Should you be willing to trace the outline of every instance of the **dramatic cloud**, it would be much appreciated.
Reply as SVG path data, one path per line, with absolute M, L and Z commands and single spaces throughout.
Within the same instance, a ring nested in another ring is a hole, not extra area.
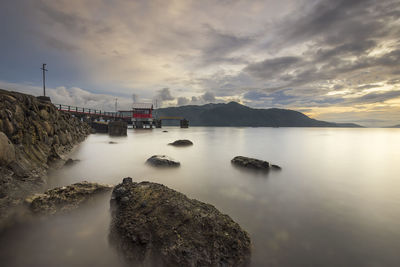
M 175 0 L 99 1 L 37 0 L 3 0 L 0 10 L 0 80 L 4 86 L 10 84 L 40 95 L 41 76 L 40 63 L 48 63 L 48 84 L 55 98 L 75 104 L 88 104 L 96 106 L 106 106 L 112 110 L 116 97 L 120 102 L 132 103 L 132 92 L 143 102 L 157 100 L 158 106 L 165 106 L 225 102 L 235 100 L 250 106 L 262 108 L 275 107 L 296 109 L 316 118 L 340 121 L 356 120 L 372 126 L 400 123 L 398 113 L 400 106 L 400 6 L 397 0 L 283 0 L 279 1 L 267 0 L 244 1 L 240 0 L 214 1 Z

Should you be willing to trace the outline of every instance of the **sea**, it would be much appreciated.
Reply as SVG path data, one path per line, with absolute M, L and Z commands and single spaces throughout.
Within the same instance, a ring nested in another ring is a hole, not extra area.
M 92 134 L 71 153 L 68 157 L 81 160 L 73 165 L 49 171 L 47 187 L 65 186 L 83 180 L 117 185 L 125 177 L 132 177 L 134 181 L 149 181 L 163 184 L 190 197 L 213 205 L 223 213 L 227 214 L 250 234 L 252 245 L 251 266 L 307 266 L 400 267 L 400 129 L 358 128 L 289 128 L 191 127 L 187 129 L 176 127 L 165 127 L 161 129 L 144 130 L 128 129 L 127 137 L 111 137 L 106 134 Z M 108 238 L 110 219 L 110 194 L 106 194 L 73 213 L 16 224 L 0 234 L 0 266 L 127 266 L 120 254 L 109 245 Z M 238 155 L 258 158 L 280 166 L 282 170 L 261 173 L 236 167 L 231 164 L 231 159 Z M 180 168 L 158 169 L 145 164 L 146 160 L 153 155 L 167 155 L 181 162 Z M 188 147 L 174 147 L 167 144 L 178 139 L 190 139 L 195 145 Z

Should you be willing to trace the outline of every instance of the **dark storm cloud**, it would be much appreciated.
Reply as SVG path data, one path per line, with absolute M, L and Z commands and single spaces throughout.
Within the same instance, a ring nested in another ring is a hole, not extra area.
M 257 77 L 268 79 L 274 78 L 275 75 L 279 74 L 284 73 L 302 60 L 298 57 L 278 57 L 280 58 L 267 59 L 261 62 L 253 63 L 248 65 L 243 71 L 248 72 Z
M 268 97 L 268 93 L 267 95 L 266 93 L 253 90 L 254 91 L 249 91 L 244 94 L 243 97 L 248 100 L 260 100 L 260 99 Z
M 311 9 L 306 6 L 300 9 L 306 12 L 299 12 L 299 16 L 287 18 L 287 22 L 280 29 L 283 38 L 277 42 L 281 44 L 303 42 L 311 39 L 321 43 L 332 45 L 340 45 L 344 43 L 353 42 L 357 43 L 369 39 L 371 36 L 376 37 L 381 37 L 387 35 L 391 28 L 385 27 L 387 23 L 397 19 L 394 15 L 393 11 L 400 9 L 394 5 L 395 1 L 357 0 L 341 0 L 337 1 L 323 0 L 316 3 Z M 387 12 L 391 9 L 392 8 L 392 12 Z
M 38 9 L 42 12 L 43 18 L 50 24 L 56 23 L 61 25 L 67 29 L 73 31 L 77 31 L 83 34 L 87 32 L 87 27 L 88 21 L 77 15 L 73 13 L 68 13 L 55 8 L 48 4 L 43 1 L 38 1 L 36 4 Z
M 288 56 L 270 57 L 262 61 L 250 63 L 242 70 L 252 76 L 271 84 L 265 92 L 274 92 L 288 88 L 294 88 L 300 98 L 303 91 L 307 95 L 303 88 L 313 88 L 314 95 L 309 99 L 310 103 L 318 103 L 322 101 L 314 101 L 318 95 L 322 96 L 327 93 L 321 88 L 320 83 L 337 79 L 345 80 L 347 76 L 355 77 L 363 71 L 374 73 L 374 83 L 383 82 L 394 72 L 399 69 L 400 55 L 399 44 L 400 32 L 399 27 L 395 27 L 399 21 L 400 7 L 395 1 L 349 0 L 336 1 L 322 0 L 313 5 L 304 6 L 298 9 L 302 12 L 289 14 L 276 29 L 275 38 L 264 44 L 263 49 L 273 49 L 270 51 L 281 51 L 285 49 L 294 50 L 297 46 L 304 44 L 302 53 L 295 56 Z M 345 87 L 342 83 L 331 86 L 336 90 Z M 380 53 L 373 55 L 369 54 L 375 49 L 383 49 Z M 393 41 L 385 50 L 384 48 L 388 41 Z M 361 79 L 358 83 L 364 83 Z M 368 79 L 372 79 L 370 74 Z
M 232 56 L 231 54 L 236 51 L 242 48 L 251 44 L 255 40 L 251 37 L 247 36 L 240 36 L 230 33 L 220 31 L 214 28 L 208 24 L 204 25 L 205 32 L 203 33 L 208 41 L 207 45 L 203 48 L 201 48 L 202 56 L 202 62 L 206 65 L 227 62 L 225 63 L 238 64 L 249 63 L 244 58 Z

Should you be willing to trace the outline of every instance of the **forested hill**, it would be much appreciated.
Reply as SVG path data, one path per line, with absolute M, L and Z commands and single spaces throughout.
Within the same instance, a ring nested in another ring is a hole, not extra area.
M 200 106 L 192 105 L 177 107 L 163 108 L 155 110 L 156 116 L 180 116 L 189 120 L 191 126 L 238 126 L 261 127 L 362 127 L 352 123 L 333 123 L 312 119 L 302 113 L 292 110 L 272 108 L 270 109 L 254 109 L 240 104 L 236 102 L 231 102 L 226 104 L 208 104 Z

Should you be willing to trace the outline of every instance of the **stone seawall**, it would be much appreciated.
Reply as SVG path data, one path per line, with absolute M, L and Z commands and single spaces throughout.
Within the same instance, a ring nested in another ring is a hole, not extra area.
M 84 140 L 86 136 L 90 133 L 90 129 L 89 125 L 85 123 L 65 112 L 58 111 L 54 105 L 48 102 L 39 101 L 36 97 L 30 95 L 2 90 L 0 88 L 0 227 L 6 217 L 8 217 L 13 206 L 19 205 L 25 196 L 43 188 L 45 182 L 45 174 L 50 165 L 55 162 L 72 149 L 74 145 Z

